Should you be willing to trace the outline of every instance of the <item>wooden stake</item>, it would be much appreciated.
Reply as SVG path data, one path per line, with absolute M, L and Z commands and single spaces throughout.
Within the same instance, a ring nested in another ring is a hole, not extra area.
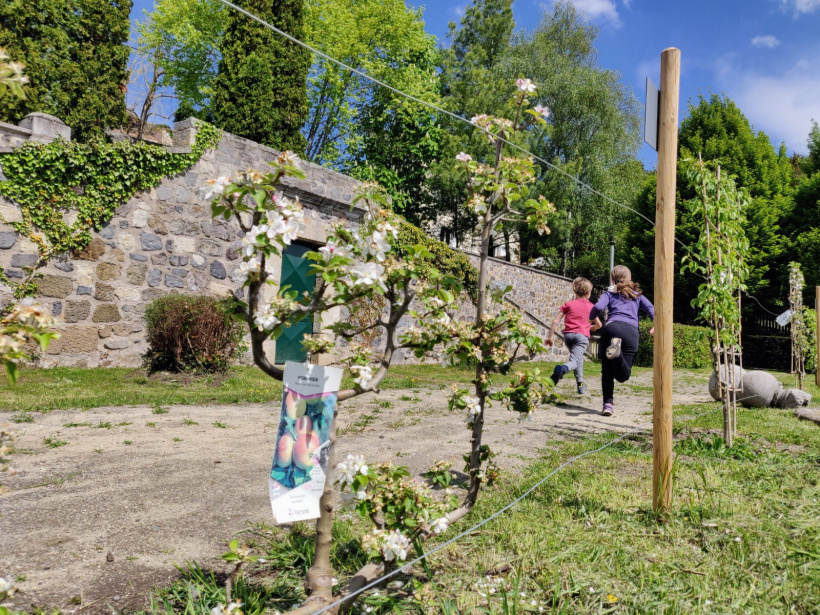
M 820 387 L 820 286 L 816 286 L 816 301 L 815 308 L 817 317 L 816 340 L 816 349 L 815 372 L 815 380 L 816 386 Z
M 656 512 L 664 512 L 670 510 L 672 498 L 672 435 L 673 295 L 676 181 L 677 163 L 680 50 L 668 47 L 661 55 L 657 182 L 655 245 L 655 285 L 654 394 L 653 427 L 653 506 Z

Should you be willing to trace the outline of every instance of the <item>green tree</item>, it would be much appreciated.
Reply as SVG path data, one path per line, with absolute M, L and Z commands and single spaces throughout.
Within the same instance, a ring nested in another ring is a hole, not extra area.
M 239 12 L 229 11 L 213 95 L 213 114 L 216 125 L 224 130 L 280 150 L 290 150 L 303 154 L 306 140 L 300 131 L 308 112 L 306 87 L 307 74 L 311 58 L 306 50 Z M 303 39 L 304 0 L 244 0 L 238 4 L 261 19 L 299 39 Z
M 820 270 L 817 265 L 820 261 L 820 129 L 816 121 L 812 121 L 812 127 L 807 142 L 809 155 L 802 160 L 801 169 L 804 174 L 795 190 L 793 207 L 785 225 L 785 232 L 791 237 L 795 237 L 790 256 L 801 264 L 805 275 L 809 295 L 813 294 L 813 287 L 820 285 Z M 805 298 L 810 301 L 810 297 Z
M 146 14 L 145 19 L 137 24 L 137 52 L 163 71 L 159 87 L 172 89 L 178 98 L 181 111 L 178 115 L 209 114 L 220 53 L 220 48 L 227 21 L 227 8 L 218 0 L 157 0 L 151 13 Z
M 127 66 L 129 51 L 125 44 L 128 38 L 131 0 L 9 0 L 0 4 L 0 47 L 6 48 L 12 60 L 25 63 L 30 81 L 25 99 L 7 97 L 0 101 L 0 119 L 15 123 L 31 112 L 45 112 L 59 117 L 71 127 L 73 138 L 83 140 L 102 137 L 105 128 L 122 126 L 127 120 L 124 93 L 128 79 Z
M 508 117 L 514 111 L 508 102 L 514 89 L 514 82 L 498 74 L 497 68 L 509 44 L 515 25 L 512 9 L 512 0 L 474 0 L 466 9 L 459 23 L 450 22 L 448 37 L 451 45 L 441 51 L 441 89 L 445 108 L 458 115 L 468 118 L 484 113 Z M 484 135 L 462 122 L 445 116 L 442 120 L 443 134 L 440 151 L 440 162 L 434 162 L 430 169 L 430 181 L 431 197 L 418 208 L 417 218 L 421 221 L 442 227 L 442 240 L 459 240 L 476 228 L 477 219 L 462 207 L 467 195 L 462 169 L 453 167 L 451 162 L 460 151 L 469 152 L 477 159 L 490 161 L 494 152 Z
M 396 209 L 415 221 L 415 203 L 424 197 L 424 183 L 427 165 L 437 156 L 440 131 L 436 117 L 425 106 L 408 100 L 322 58 L 317 58 L 308 78 L 309 117 L 304 129 L 307 141 L 306 157 L 312 161 L 331 166 L 360 178 L 376 180 L 388 189 Z M 426 102 L 439 103 L 436 38 L 425 32 L 421 10 L 412 8 L 403 0 L 363 0 L 352 3 L 346 0 L 312 0 L 307 4 L 306 39 L 323 52 Z
M 696 103 L 690 100 L 687 116 L 681 124 L 679 136 L 679 159 L 702 159 L 720 164 L 722 172 L 734 177 L 737 185 L 746 189 L 752 199 L 747 212 L 746 235 L 750 243 L 748 291 L 764 303 L 774 306 L 781 305 L 787 294 L 788 274 L 782 261 L 786 255 L 787 241 L 780 226 L 791 208 L 793 168 L 783 145 L 776 151 L 766 134 L 761 131 L 755 132 L 746 117 L 730 98 L 714 94 L 707 98 L 701 95 Z M 629 264 L 649 289 L 651 285 L 654 258 L 654 232 L 647 222 L 635 216 L 632 221 L 629 239 Z M 675 319 L 684 322 L 692 321 L 696 315 L 690 304 L 703 280 L 695 276 L 678 274 L 676 278 Z M 686 247 L 676 246 L 677 259 L 699 239 L 700 228 L 690 215 L 679 208 L 676 217 L 676 236 Z M 649 177 L 635 203 L 636 208 L 653 220 L 655 207 L 655 174 Z M 695 194 L 686 184 L 679 165 L 677 202 L 694 198 Z
M 499 72 L 513 78 L 526 74 L 538 85 L 537 102 L 549 109 L 549 126 L 528 131 L 527 146 L 530 151 L 618 202 L 630 202 L 638 191 L 644 170 L 636 157 L 640 145 L 641 107 L 630 88 L 622 84 L 619 72 L 605 69 L 598 65 L 595 44 L 599 30 L 584 18 L 570 2 L 558 2 L 545 12 L 539 25 L 531 32 L 517 33 L 512 39 Z M 626 222 L 633 214 L 611 203 L 546 165 L 540 165 L 541 190 L 556 204 L 557 213 L 550 221 L 552 233 L 545 238 L 524 229 L 519 231 L 522 261 L 541 257 L 550 271 L 570 276 L 584 275 L 605 283 L 608 278 L 610 236 L 615 235 L 621 245 Z
M 816 121 L 812 119 L 812 127 L 808 136 L 807 143 L 809 154 L 803 161 L 802 166 L 802 171 L 807 177 L 819 171 L 820 171 L 820 127 Z

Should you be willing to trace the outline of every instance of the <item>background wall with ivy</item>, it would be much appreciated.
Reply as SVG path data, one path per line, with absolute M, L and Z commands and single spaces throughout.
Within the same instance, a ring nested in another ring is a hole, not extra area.
M 145 350 L 144 312 L 149 303 L 163 294 L 182 293 L 225 296 L 238 290 L 232 274 L 240 262 L 241 235 L 233 224 L 211 219 L 209 204 L 199 190 L 207 179 L 222 175 L 234 176 L 251 168 L 261 168 L 278 153 L 272 149 L 231 134 L 219 132 L 197 119 L 176 123 L 173 148 L 129 142 L 82 144 L 59 140 L 46 144 L 28 143 L 13 149 L 0 150 L 0 163 L 6 178 L 0 185 L 0 266 L 8 284 L 0 288 L 0 300 L 9 301 L 13 295 L 32 294 L 60 318 L 63 335 L 40 359 L 42 365 L 133 366 L 141 364 Z M 351 206 L 357 180 L 306 162 L 307 179 L 289 181 L 284 192 L 301 200 L 306 208 L 306 228 L 300 239 L 312 245 L 322 245 L 331 226 L 344 221 L 355 224 L 363 212 Z M 557 306 L 572 297 L 569 280 L 494 259 L 490 277 L 514 285 L 513 297 L 544 320 L 551 319 Z M 400 230 L 400 247 L 423 243 L 433 255 L 431 264 L 461 279 L 472 296 L 478 286 L 474 257 L 454 250 L 407 223 Z M 457 318 L 471 318 L 475 306 L 466 297 Z M 279 274 L 281 262 L 269 262 L 270 270 Z M 0 125 L 0 140 L 10 128 Z M 555 349 L 554 358 L 561 357 L 561 349 Z

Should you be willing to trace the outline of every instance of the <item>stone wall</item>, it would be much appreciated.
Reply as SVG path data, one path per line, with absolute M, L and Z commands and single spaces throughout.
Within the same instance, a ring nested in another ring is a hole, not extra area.
M 194 166 L 177 176 L 165 178 L 157 187 L 137 194 L 120 207 L 104 228 L 94 233 L 90 244 L 81 252 L 53 259 L 42 271 L 38 299 L 59 318 L 62 335 L 40 359 L 41 365 L 112 366 L 138 366 L 146 349 L 143 313 L 149 303 L 165 293 L 189 293 L 222 296 L 238 291 L 239 285 L 231 279 L 240 261 L 240 233 L 235 224 L 211 219 L 209 203 L 201 197 L 200 187 L 207 179 L 221 175 L 233 176 L 250 168 L 261 168 L 277 154 L 274 150 L 226 132 L 216 150 L 206 152 Z M 306 228 L 300 240 L 321 246 L 331 225 L 343 221 L 356 225 L 363 211 L 350 207 L 357 180 L 306 162 L 306 180 L 288 179 L 283 190 L 288 196 L 300 198 L 306 209 Z M 549 323 L 559 305 L 572 297 L 569 280 L 492 258 L 490 279 L 512 284 L 514 301 Z M 25 119 L 18 128 L 0 123 L 0 154 L 26 140 L 48 141 L 58 135 L 69 138 L 58 121 L 39 113 Z M 23 278 L 22 268 L 36 263 L 36 245 L 15 233 L 8 224 L 0 224 L 0 264 L 10 278 Z M 173 152 L 188 152 L 196 134 L 196 119 L 175 124 Z M 0 214 L 7 223 L 21 219 L 18 206 L 0 198 Z M 268 270 L 278 276 L 281 269 L 280 259 L 270 259 Z M 472 305 L 462 306 L 460 318 L 472 317 Z M 340 311 L 326 315 L 325 320 L 330 322 L 343 316 Z M 415 360 L 409 353 L 398 360 Z M 1 300 L 11 299 L 7 288 Z M 562 352 L 556 348 L 550 353 L 555 357 Z
M 560 306 L 564 303 L 575 298 L 571 279 L 545 272 L 531 267 L 520 265 L 495 258 L 489 258 L 488 276 L 492 285 L 511 286 L 512 290 L 508 295 L 516 304 L 549 326 L 557 313 Z M 557 334 L 554 345 L 549 352 L 534 358 L 538 360 L 556 361 L 567 356 L 561 336 Z M 524 320 L 535 325 L 542 336 L 546 339 L 549 329 L 528 316 Z M 479 266 L 479 255 L 468 252 L 472 265 Z

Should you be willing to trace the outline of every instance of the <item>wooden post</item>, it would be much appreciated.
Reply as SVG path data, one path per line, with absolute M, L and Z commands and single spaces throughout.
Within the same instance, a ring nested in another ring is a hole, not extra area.
M 677 48 L 668 48 L 661 55 L 659 118 L 654 277 L 655 320 L 654 351 L 653 467 L 653 506 L 656 513 L 670 510 L 672 498 L 672 466 L 673 462 L 672 439 L 673 294 L 676 180 L 677 164 L 680 52 Z
M 815 308 L 817 317 L 816 340 L 816 349 L 815 372 L 815 380 L 816 386 L 820 387 L 820 286 L 816 286 L 816 301 Z

